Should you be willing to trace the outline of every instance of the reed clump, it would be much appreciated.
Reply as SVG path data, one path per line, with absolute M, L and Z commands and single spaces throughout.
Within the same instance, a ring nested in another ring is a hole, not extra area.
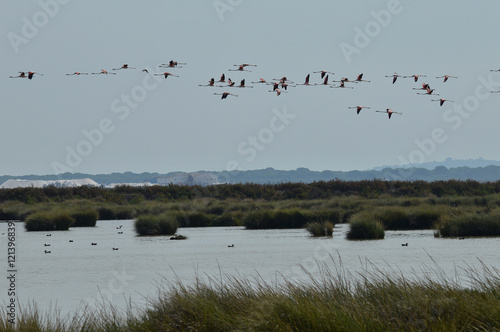
M 107 205 L 102 205 L 97 208 L 98 216 L 98 220 L 127 220 L 135 218 L 138 214 L 137 209 L 132 206 L 128 205 L 106 204 Z
M 310 222 L 305 225 L 306 230 L 314 237 L 324 237 L 322 236 L 332 237 L 333 235 L 333 230 L 334 224 L 330 222 Z
M 64 230 L 68 230 L 69 228 L 75 221 L 70 215 L 67 211 L 41 211 L 31 214 L 25 221 L 25 229 L 28 231 L 47 231 Z
M 145 236 L 168 235 L 174 235 L 179 227 L 179 224 L 175 215 L 169 213 L 165 213 L 160 215 L 143 215 L 138 217 L 135 221 L 135 230 L 139 236 Z
M 97 211 L 93 209 L 89 208 L 90 209 L 81 209 L 74 211 L 71 212 L 70 215 L 75 221 L 71 226 L 72 227 L 94 227 L 96 224 L 99 215 Z
M 458 213 L 450 215 L 439 223 L 436 227 L 435 237 L 457 237 L 500 236 L 500 209 L 496 209 L 489 212 L 472 212 Z
M 8 201 L 1 204 L 0 207 L 1 212 L 0 216 L 0 220 L 19 220 L 23 221 L 32 213 L 38 210 L 40 208 L 36 205 L 29 205 L 25 203 L 17 201 Z
M 404 230 L 427 229 L 431 229 L 439 220 L 442 215 L 446 214 L 449 208 L 445 206 L 433 206 L 425 204 L 423 205 L 404 207 L 397 206 L 383 207 L 377 207 L 372 212 L 375 219 L 384 225 L 384 228 L 388 230 Z
M 350 221 L 350 227 L 347 233 L 346 238 L 349 240 L 367 240 L 384 239 L 385 235 L 385 232 L 383 224 L 375 218 L 373 214 L 367 211 L 365 211 L 357 214 L 352 217 Z
M 246 213 L 243 218 L 243 223 L 247 229 L 273 229 L 296 228 L 303 228 L 308 221 L 308 217 L 299 208 L 288 208 L 290 209 L 274 210 L 265 209 Z

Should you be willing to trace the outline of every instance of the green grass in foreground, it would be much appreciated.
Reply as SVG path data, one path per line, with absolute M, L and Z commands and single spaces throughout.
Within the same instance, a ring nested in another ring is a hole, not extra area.
M 84 310 L 73 316 L 62 317 L 56 312 L 43 313 L 33 305 L 24 310 L 15 326 L 8 324 L 5 310 L 0 315 L 0 331 L 234 331 L 436 331 L 491 331 L 500 330 L 500 271 L 483 266 L 480 271 L 467 271 L 470 284 L 466 287 L 458 283 L 457 278 L 449 278 L 441 274 L 442 280 L 423 279 L 413 280 L 377 269 L 360 276 L 354 276 L 340 267 L 333 272 L 325 265 L 321 266 L 322 274 L 318 279 L 309 275 L 310 281 L 303 283 L 288 281 L 272 284 L 259 280 L 239 279 L 227 276 L 222 279 L 199 280 L 192 285 L 186 286 L 180 281 L 161 291 L 158 298 L 135 314 L 129 309 L 123 312 L 106 304 L 96 311 Z

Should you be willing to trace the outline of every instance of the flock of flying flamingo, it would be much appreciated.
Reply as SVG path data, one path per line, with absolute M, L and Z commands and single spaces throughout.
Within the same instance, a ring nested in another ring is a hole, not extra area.
M 268 92 L 276 93 L 277 96 L 287 92 L 289 87 L 306 86 L 329 86 L 330 88 L 353 89 L 355 87 L 346 85 L 346 83 L 359 83 L 363 82 L 370 83 L 371 81 L 363 79 L 363 73 L 359 74 L 353 81 L 343 76 L 340 80 L 333 80 L 329 81 L 329 76 L 335 73 L 324 70 L 312 72 L 320 76 L 322 83 L 311 83 L 311 74 L 307 74 L 303 83 L 295 83 L 289 80 L 284 76 L 279 79 L 273 79 L 268 81 L 263 78 L 251 83 L 268 85 L 272 86 L 272 90 L 268 90 Z M 252 88 L 255 87 L 246 85 L 246 80 L 242 79 L 238 85 L 223 73 L 218 81 L 211 77 L 207 84 L 199 84 L 199 86 L 204 87 Z M 135 67 L 131 67 L 127 64 L 123 64 L 121 67 L 113 68 L 113 73 L 103 69 L 98 72 L 85 73 L 83 72 L 75 72 L 66 74 L 66 76 L 95 75 L 117 75 L 116 71 L 123 70 L 136 69 Z M 394 85 L 399 78 L 412 78 L 414 82 L 418 82 L 419 78 L 428 77 L 425 75 L 401 75 L 395 73 L 391 75 L 384 76 L 391 78 Z M 412 88 L 415 90 L 420 90 L 425 92 L 418 92 L 419 95 L 434 95 L 439 96 L 439 94 L 434 93 L 435 89 L 431 89 L 429 83 L 422 83 L 421 88 Z M 234 67 L 227 70 L 233 72 L 252 72 L 246 67 L 257 67 L 253 64 L 244 63 L 232 66 Z M 43 74 L 32 71 L 19 72 L 19 76 L 9 76 L 9 78 L 24 78 L 33 79 L 35 75 L 43 76 Z M 170 60 L 168 63 L 159 65 L 160 68 L 181 68 L 188 64 Z M 213 95 L 220 95 L 222 100 L 230 96 L 238 97 L 238 95 L 226 91 L 221 93 L 213 93 Z M 393 114 L 403 115 L 401 112 L 396 112 L 388 108 L 384 111 L 375 110 L 376 112 L 387 113 L 389 120 Z M 169 76 L 176 77 L 180 77 L 166 71 L 162 73 L 154 73 L 155 76 L 163 76 L 166 80 Z M 456 79 L 459 77 L 449 75 L 436 76 L 436 79 L 442 78 L 444 84 L 451 78 Z M 438 102 L 442 107 L 445 102 L 454 102 L 451 100 L 442 98 L 440 99 L 431 99 L 431 101 Z M 371 109 L 370 107 L 364 106 L 353 106 L 348 109 L 355 109 L 358 115 L 362 109 Z M 500 88 L 496 91 L 489 91 L 492 93 L 500 93 Z M 489 71 L 496 72 L 500 72 L 499 69 Z M 146 68 L 141 71 L 148 73 Z M 334 86 L 333 82 L 340 83 Z M 215 84 L 217 83 L 224 83 L 225 85 Z

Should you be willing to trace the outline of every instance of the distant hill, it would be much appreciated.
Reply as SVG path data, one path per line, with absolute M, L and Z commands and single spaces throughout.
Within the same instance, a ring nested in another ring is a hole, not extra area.
M 454 179 L 459 180 L 474 180 L 483 182 L 500 180 L 500 166 L 491 165 L 484 167 L 464 167 L 448 168 L 444 166 L 438 166 L 433 169 L 421 168 L 386 168 L 378 170 L 358 171 L 312 171 L 306 168 L 299 168 L 295 170 L 277 170 L 269 168 L 259 170 L 208 172 L 217 175 L 220 183 L 246 183 L 269 184 L 288 182 L 297 182 L 308 183 L 316 181 L 327 181 L 336 179 L 346 181 L 371 180 L 375 179 L 412 181 L 417 180 L 429 181 L 448 180 Z M 108 185 L 112 183 L 142 183 L 147 182 L 156 183 L 158 177 L 164 177 L 178 174 L 183 172 L 173 172 L 164 174 L 154 173 L 139 173 L 126 172 L 122 173 L 100 174 L 96 175 L 77 173 L 66 173 L 58 175 L 52 175 L 0 176 L 0 184 L 10 179 L 43 180 L 58 180 L 81 179 L 89 178 L 102 185 Z
M 439 166 L 443 166 L 449 169 L 451 168 L 466 167 L 475 168 L 491 166 L 500 166 L 500 161 L 481 159 L 483 158 L 473 159 L 458 159 L 448 158 L 443 161 L 438 162 L 438 161 L 431 162 L 413 165 L 389 165 L 378 167 L 373 168 L 373 170 L 381 170 L 387 168 L 409 168 L 413 167 L 420 168 L 425 168 L 431 170 Z

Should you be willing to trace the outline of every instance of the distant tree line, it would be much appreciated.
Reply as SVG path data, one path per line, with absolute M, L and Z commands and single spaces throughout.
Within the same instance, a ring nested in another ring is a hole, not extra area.
M 366 198 L 376 198 L 382 196 L 405 197 L 479 196 L 500 193 L 500 181 L 492 182 L 479 182 L 470 180 L 462 181 L 455 180 L 428 182 L 424 181 L 391 181 L 375 180 L 353 181 L 332 180 L 307 183 L 251 184 L 225 184 L 205 187 L 199 186 L 179 186 L 175 185 L 142 187 L 120 186 L 111 189 L 87 186 L 70 188 L 60 188 L 52 186 L 41 188 L 26 188 L 0 189 L 0 202 L 11 201 L 20 201 L 26 203 L 51 202 L 59 202 L 67 200 L 82 199 L 93 200 L 99 202 L 110 202 L 124 204 L 136 203 L 145 200 L 182 200 L 198 198 L 233 199 L 260 199 L 264 200 L 309 199 L 327 199 L 342 196 L 358 196 Z

